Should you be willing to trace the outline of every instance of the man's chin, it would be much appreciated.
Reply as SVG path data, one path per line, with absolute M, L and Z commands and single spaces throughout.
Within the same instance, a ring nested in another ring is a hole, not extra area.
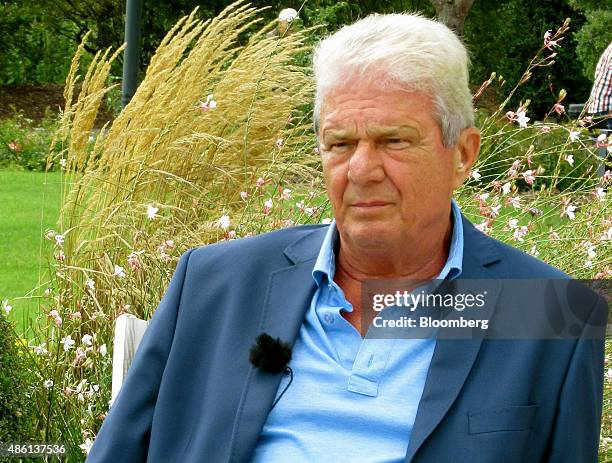
M 396 241 L 398 234 L 396 228 L 392 227 L 387 223 L 383 223 L 376 221 L 369 221 L 358 224 L 353 224 L 346 226 L 344 230 L 340 230 L 341 237 L 345 235 L 349 245 L 367 249 L 379 249 L 389 247 L 392 243 Z

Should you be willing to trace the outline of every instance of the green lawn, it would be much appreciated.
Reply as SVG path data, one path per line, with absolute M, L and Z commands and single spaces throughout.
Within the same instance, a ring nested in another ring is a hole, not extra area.
M 26 320 L 28 313 L 38 312 L 37 300 L 15 299 L 30 294 L 36 295 L 45 290 L 31 292 L 45 279 L 47 266 L 48 252 L 41 252 L 42 236 L 46 228 L 55 228 L 60 206 L 61 173 L 57 172 L 47 173 L 9 170 L 0 170 L 0 263 L 0 301 L 8 299 L 13 308 L 11 317 L 17 321 L 18 332 L 22 334 L 28 324 Z

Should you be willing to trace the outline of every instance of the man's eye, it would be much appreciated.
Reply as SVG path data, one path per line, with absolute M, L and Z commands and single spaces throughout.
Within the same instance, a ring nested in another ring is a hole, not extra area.
M 332 150 L 336 150 L 337 151 L 346 149 L 349 145 L 348 143 L 344 142 L 338 142 L 330 145 L 330 149 Z
M 386 145 L 390 147 L 395 149 L 399 149 L 407 147 L 409 144 L 406 140 L 398 138 L 391 138 L 385 140 Z

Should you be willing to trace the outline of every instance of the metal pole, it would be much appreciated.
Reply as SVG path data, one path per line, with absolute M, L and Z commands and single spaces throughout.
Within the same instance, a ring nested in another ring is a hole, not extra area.
M 138 84 L 138 77 L 140 50 L 141 24 L 143 0 L 126 0 L 126 7 L 125 30 L 125 41 L 127 44 L 124 55 L 122 86 L 122 108 L 127 105 L 136 91 Z

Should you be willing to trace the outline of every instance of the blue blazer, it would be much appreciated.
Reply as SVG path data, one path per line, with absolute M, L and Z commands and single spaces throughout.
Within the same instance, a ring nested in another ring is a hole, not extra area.
M 248 360 L 250 348 L 258 334 L 266 332 L 293 344 L 315 289 L 311 272 L 326 232 L 326 226 L 303 226 L 190 250 L 182 256 L 169 287 L 151 321 L 121 391 L 110 410 L 87 458 L 87 463 L 164 463 L 249 462 L 278 387 L 282 375 L 262 372 L 252 367 Z M 472 339 L 437 341 L 406 454 L 405 462 L 527 463 L 544 462 L 591 463 L 597 461 L 603 385 L 604 340 L 583 339 L 547 340 L 493 340 Z M 524 253 L 480 233 L 464 218 L 465 245 L 462 278 L 568 278 L 565 274 Z M 513 295 L 498 294 L 500 309 Z M 588 311 L 606 310 L 601 301 Z M 372 448 L 368 461 L 376 460 L 376 448 Z

